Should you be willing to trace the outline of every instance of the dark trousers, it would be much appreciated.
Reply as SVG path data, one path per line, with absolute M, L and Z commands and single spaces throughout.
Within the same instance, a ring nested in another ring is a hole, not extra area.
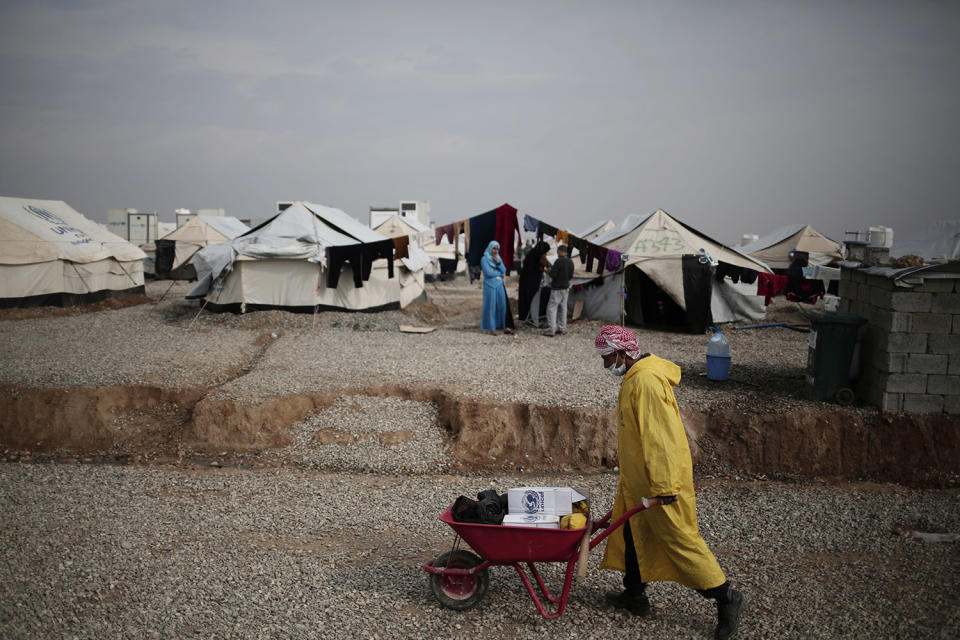
M 629 593 L 642 594 L 647 586 L 642 579 L 639 568 L 629 520 L 623 526 L 623 533 L 625 541 L 625 573 L 623 579 L 624 590 Z M 729 596 L 729 583 L 725 581 L 722 585 L 709 589 L 696 591 L 704 598 L 716 600 L 720 603 L 727 603 Z

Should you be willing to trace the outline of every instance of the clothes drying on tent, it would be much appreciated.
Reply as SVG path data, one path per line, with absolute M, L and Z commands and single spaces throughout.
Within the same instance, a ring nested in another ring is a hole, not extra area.
M 405 260 L 396 278 L 393 263 L 394 242 L 337 209 L 305 202 L 296 202 L 257 227 L 230 242 L 201 249 L 192 259 L 199 278 L 196 286 L 186 295 L 190 299 L 204 298 L 206 306 L 213 310 L 246 310 L 252 308 L 280 308 L 305 311 L 325 309 L 370 311 L 399 308 L 424 294 L 422 264 L 431 260 L 425 252 L 409 248 L 410 254 L 417 253 L 418 260 Z M 340 279 L 341 269 L 351 269 L 350 277 Z
M 627 216 L 620 225 L 602 225 L 609 228 L 592 236 L 592 244 L 605 249 L 605 254 L 591 250 L 592 260 L 588 254 L 586 269 L 577 264 L 574 283 L 581 285 L 595 277 L 594 272 L 603 257 L 604 275 L 612 275 L 602 286 L 571 293 L 571 303 L 583 300 L 583 317 L 620 322 L 621 308 L 627 321 L 643 324 L 655 319 L 657 323 L 692 325 L 687 309 L 688 299 L 696 299 L 699 304 L 706 296 L 710 310 L 710 316 L 715 323 L 763 319 L 765 312 L 762 302 L 756 295 L 756 287 L 735 283 L 726 278 L 696 292 L 688 291 L 692 284 L 684 279 L 683 255 L 698 255 L 702 249 L 717 262 L 768 273 L 770 269 L 763 263 L 717 241 L 660 209 L 650 214 Z M 620 266 L 614 270 L 605 270 L 611 250 L 621 253 Z M 699 311 L 694 316 L 703 317 Z
M 738 248 L 740 252 L 751 256 L 772 268 L 788 268 L 794 260 L 792 254 L 799 252 L 807 253 L 808 264 L 827 265 L 842 259 L 841 244 L 825 236 L 808 224 L 795 224 L 782 227 L 753 242 Z

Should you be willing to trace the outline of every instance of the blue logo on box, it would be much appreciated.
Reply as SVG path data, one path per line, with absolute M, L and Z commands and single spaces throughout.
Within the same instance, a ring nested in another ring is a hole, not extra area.
M 524 493 L 522 500 L 524 511 L 528 513 L 540 513 L 543 502 L 543 496 L 542 492 L 532 491 L 534 490 L 529 490 Z

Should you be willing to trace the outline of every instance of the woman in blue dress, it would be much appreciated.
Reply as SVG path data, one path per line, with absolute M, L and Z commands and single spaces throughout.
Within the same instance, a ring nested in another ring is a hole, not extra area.
M 505 288 L 503 278 L 506 273 L 506 269 L 499 255 L 499 242 L 491 241 L 488 245 L 481 259 L 480 264 L 483 275 L 483 299 L 481 329 L 495 335 L 497 330 L 505 327 L 505 320 L 507 304 Z

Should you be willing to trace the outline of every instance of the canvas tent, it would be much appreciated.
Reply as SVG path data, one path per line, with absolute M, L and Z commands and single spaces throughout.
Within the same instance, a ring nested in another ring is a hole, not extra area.
M 792 260 L 790 254 L 795 251 L 808 253 L 808 266 L 819 265 L 823 266 L 842 259 L 841 245 L 820 233 L 810 225 L 795 224 L 783 227 L 753 242 L 737 248 L 741 252 L 751 256 L 775 269 L 784 269 L 790 266 Z
M 392 215 L 377 226 L 373 227 L 375 231 L 387 238 L 393 238 L 402 236 L 406 236 L 410 237 L 411 245 L 422 248 L 427 238 L 432 234 L 432 230 L 426 225 L 414 218 Z
M 578 235 L 581 238 L 593 242 L 595 238 L 617 226 L 612 220 L 606 220 L 592 225 Z
M 613 273 L 605 272 L 602 282 L 596 273 L 587 272 L 578 259 L 574 259 L 575 267 L 574 289 L 570 296 L 570 307 L 583 300 L 583 317 L 620 322 L 622 304 L 626 321 L 635 324 L 659 325 L 682 325 L 697 330 L 707 321 L 717 323 L 761 320 L 765 314 L 763 298 L 756 295 L 756 284 L 734 283 L 727 279 L 715 281 L 709 268 L 698 256 L 701 249 L 713 260 L 770 274 L 766 265 L 710 238 L 661 210 L 648 215 L 629 215 L 622 224 L 602 233 L 590 242 L 624 253 L 623 267 Z
M 0 197 L 0 307 L 51 305 L 61 306 L 101 300 L 116 295 L 144 292 L 143 251 L 91 221 L 62 201 Z
M 928 261 L 939 260 L 960 260 L 960 219 L 955 220 L 941 220 L 922 225 L 911 227 L 901 234 L 894 237 L 890 253 L 891 257 L 901 257 L 907 255 L 917 255 Z
M 415 248 L 409 258 L 395 261 L 396 277 L 390 277 L 386 259 L 373 261 L 368 280 L 355 287 L 351 263 L 343 264 L 336 287 L 328 286 L 327 248 L 339 248 L 351 251 L 367 246 L 382 246 L 390 241 L 340 210 L 307 202 L 297 202 L 263 223 L 229 242 L 205 247 L 196 252 L 192 261 L 198 275 L 198 283 L 187 295 L 187 299 L 204 299 L 208 309 L 244 311 L 265 308 L 280 308 L 296 311 L 337 310 L 368 311 L 401 308 L 424 295 L 423 264 L 428 258 Z
M 192 217 L 180 227 L 155 242 L 155 273 L 157 278 L 184 279 L 196 279 L 196 272 L 190 261 L 195 253 L 203 247 L 228 241 L 249 231 L 249 227 L 234 217 L 198 215 Z

